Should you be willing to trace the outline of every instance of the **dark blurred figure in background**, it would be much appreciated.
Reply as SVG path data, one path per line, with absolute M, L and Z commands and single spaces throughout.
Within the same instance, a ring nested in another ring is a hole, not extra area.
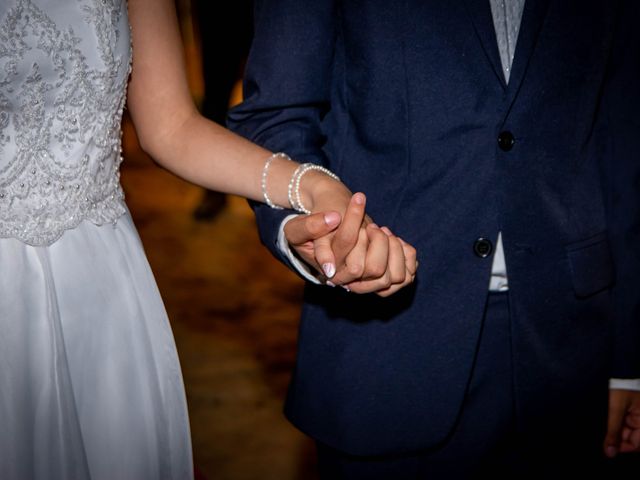
M 224 126 L 230 99 L 235 83 L 242 77 L 243 67 L 248 54 L 252 38 L 252 14 L 253 0 L 192 0 L 194 19 L 194 27 L 201 43 L 202 65 L 204 88 L 204 95 L 201 110 L 204 116 Z M 205 190 L 201 201 L 194 211 L 194 219 L 204 221 L 213 220 L 225 205 L 225 197 L 223 193 Z M 233 38 L 229 38 L 229 26 L 232 26 Z

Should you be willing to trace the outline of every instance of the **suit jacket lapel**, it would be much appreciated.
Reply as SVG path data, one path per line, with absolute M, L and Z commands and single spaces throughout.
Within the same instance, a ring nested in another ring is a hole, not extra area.
M 505 81 L 498 49 L 489 0 L 465 0 L 470 17 L 477 35 L 488 60 L 498 80 L 508 95 L 508 101 L 513 102 L 524 78 L 548 9 L 549 0 L 526 0 L 513 62 L 508 87 Z
M 507 87 L 505 81 L 500 58 L 490 4 L 489 0 L 465 0 L 466 5 L 477 36 L 481 44 L 487 58 L 498 80 L 505 91 Z
M 515 51 L 515 55 L 512 66 L 508 88 L 508 93 L 509 101 L 513 101 L 526 74 L 529 63 L 535 49 L 536 43 L 544 22 L 548 8 L 549 0 L 526 0 L 523 13 L 520 30 Z M 489 0 L 484 0 L 488 4 Z

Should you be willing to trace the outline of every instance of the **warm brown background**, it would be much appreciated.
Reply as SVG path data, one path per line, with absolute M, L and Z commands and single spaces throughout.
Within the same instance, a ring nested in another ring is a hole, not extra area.
M 226 208 L 211 222 L 196 222 L 191 214 L 202 196 L 201 189 L 184 182 L 157 167 L 138 147 L 131 123 L 125 121 L 125 157 L 122 178 L 128 202 L 164 299 L 171 320 L 182 365 L 189 405 L 195 464 L 203 476 L 210 480 L 313 480 L 314 444 L 286 422 L 281 412 L 287 384 L 294 359 L 302 281 L 275 260 L 259 242 L 252 213 L 243 199 L 231 198 Z M 197 43 L 193 39 L 187 7 L 183 21 L 189 76 L 196 102 L 202 94 Z

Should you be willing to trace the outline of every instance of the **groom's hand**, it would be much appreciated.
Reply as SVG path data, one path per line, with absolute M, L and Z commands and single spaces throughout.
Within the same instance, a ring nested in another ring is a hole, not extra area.
M 329 269 L 329 265 L 335 265 L 335 261 L 331 252 L 329 258 L 321 259 L 321 263 L 316 259 L 314 241 L 328 235 L 336 229 L 341 222 L 341 216 L 338 212 L 331 212 L 316 213 L 309 215 L 301 215 L 288 221 L 284 228 L 285 237 L 291 248 L 295 251 L 299 258 L 322 274 L 323 270 L 321 265 L 325 262 L 325 269 Z
M 386 227 L 380 228 L 372 223 L 365 228 L 370 242 L 368 251 L 359 253 L 364 260 L 363 275 L 346 284 L 348 289 L 357 293 L 366 293 L 375 292 L 378 296 L 386 297 L 391 295 L 414 281 L 418 264 L 416 257 L 416 249 L 405 242 L 400 238 L 396 236 Z M 375 238 L 379 239 L 378 245 L 388 245 L 388 252 L 386 256 L 386 271 L 384 271 L 384 260 L 376 265 L 371 259 L 382 258 L 382 252 L 375 254 Z M 351 265 L 352 261 L 357 261 L 356 248 L 347 258 L 347 264 Z M 384 243 L 385 236 L 387 237 Z
M 636 452 L 640 452 L 640 392 L 631 390 L 615 389 L 611 389 L 609 393 L 608 426 L 607 433 L 604 444 L 604 451 L 606 456 L 611 458 L 616 456 L 619 453 Z

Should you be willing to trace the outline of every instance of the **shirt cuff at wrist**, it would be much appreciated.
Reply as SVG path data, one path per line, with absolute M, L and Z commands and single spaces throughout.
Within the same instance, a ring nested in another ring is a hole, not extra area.
M 284 232 L 284 228 L 287 223 L 294 218 L 298 217 L 299 215 L 293 214 L 284 218 L 280 225 L 277 240 L 277 246 L 280 252 L 286 257 L 297 272 L 306 280 L 315 284 L 321 284 L 321 283 L 316 276 L 316 273 L 313 268 L 308 265 L 295 255 L 290 246 L 287 240 Z
M 613 378 L 609 380 L 609 389 L 620 389 L 627 390 L 640 391 L 640 379 L 619 379 Z

